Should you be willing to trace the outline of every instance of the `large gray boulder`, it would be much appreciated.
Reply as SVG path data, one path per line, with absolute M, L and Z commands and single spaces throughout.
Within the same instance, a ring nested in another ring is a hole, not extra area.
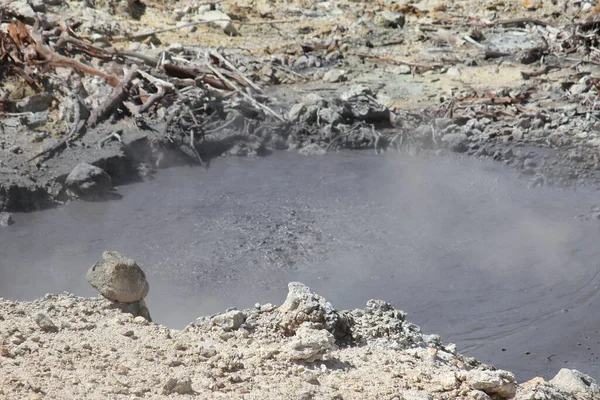
M 122 303 L 133 303 L 141 300 L 145 298 L 149 291 L 149 286 L 144 272 L 137 264 L 134 260 L 124 257 L 116 251 L 107 251 L 103 253 L 103 262 L 98 262 L 91 266 L 87 273 L 86 277 L 89 283 L 100 292 L 101 295 L 111 300 Z
M 106 197 L 112 186 L 112 181 L 110 176 L 102 169 L 87 163 L 80 163 L 71 171 L 67 178 L 65 183 L 68 190 L 74 196 L 92 200 Z

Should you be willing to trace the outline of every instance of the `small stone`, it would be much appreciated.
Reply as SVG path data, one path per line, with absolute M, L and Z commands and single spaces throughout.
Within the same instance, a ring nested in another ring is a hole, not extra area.
M 171 52 L 175 53 L 179 53 L 183 51 L 184 50 L 184 46 L 180 43 L 174 43 L 170 45 L 169 44 L 168 50 Z
M 456 67 L 450 67 L 445 74 L 451 77 L 460 77 L 461 75 L 461 71 Z
M 225 331 L 231 331 L 236 330 L 243 324 L 246 319 L 246 315 L 242 312 L 237 310 L 233 310 L 222 314 L 217 315 L 211 319 L 212 323 L 221 327 Z
M 179 379 L 174 378 L 170 378 L 163 388 L 163 393 L 167 395 L 172 393 L 185 394 L 193 394 L 192 382 L 190 376 L 185 376 Z
M 455 152 L 464 152 L 467 150 L 467 146 L 466 146 L 468 139 L 467 135 L 463 133 L 451 133 L 443 136 L 442 141 L 446 144 L 449 149 Z
M 342 122 L 343 120 L 342 116 L 337 112 L 334 110 L 330 108 L 321 108 L 318 112 L 318 118 L 322 123 L 336 125 Z
M 306 107 L 303 103 L 298 103 L 293 105 L 288 114 L 288 119 L 292 122 L 297 122 L 299 121 L 301 116 L 306 112 Z
M 347 74 L 345 70 L 337 69 L 331 69 L 325 73 L 323 77 L 323 81 L 331 83 L 334 83 L 343 81 L 347 80 Z
M 410 66 L 408 65 L 398 65 L 400 66 L 396 66 L 391 69 L 390 72 L 400 75 L 407 75 L 412 73 L 412 70 Z
M 147 319 L 142 316 L 136 316 L 133 321 L 135 323 L 141 325 L 148 325 L 149 323 L 148 319 Z
M 477 390 L 481 390 L 489 395 L 496 394 L 502 397 L 509 398 L 513 397 L 516 393 L 516 386 L 514 374 L 505 370 L 490 371 L 470 370 L 467 375 L 467 381 L 472 388 Z
M 484 392 L 480 390 L 472 390 L 467 394 L 467 398 L 470 400 L 491 400 L 490 396 Z
M 312 143 L 303 147 L 299 150 L 299 154 L 307 156 L 322 155 L 326 154 L 327 151 L 316 143 Z
M 14 224 L 14 221 L 12 217 L 12 214 L 5 212 L 0 212 L 0 227 L 6 227 Z
M 583 93 L 589 90 L 589 85 L 585 84 L 574 84 L 569 90 L 569 92 L 574 95 L 582 94 Z
M 310 328 L 302 325 L 296 332 L 296 334 L 292 341 L 285 346 L 287 357 L 291 360 L 303 360 L 311 362 L 317 360 L 322 359 L 325 354 L 329 351 L 335 349 L 335 338 L 331 333 L 323 329 L 319 330 Z
M 39 313 L 35 315 L 34 319 L 35 321 L 42 331 L 47 332 L 58 332 L 59 329 L 46 314 L 40 313 Z
M 388 11 L 384 11 L 376 14 L 374 21 L 376 25 L 386 28 L 402 28 L 405 24 L 405 16 L 403 13 Z
M 433 123 L 435 128 L 439 131 L 443 131 L 454 123 L 452 119 L 453 118 L 436 118 Z
M 308 107 L 312 106 L 323 107 L 327 107 L 328 105 L 327 101 L 321 96 L 315 93 L 308 93 L 300 98 L 299 102 L 303 104 Z
M 13 146 L 9 148 L 9 150 L 11 153 L 18 154 L 22 153 L 22 150 L 20 146 Z
M 129 372 L 129 368 L 121 365 L 117 367 L 116 372 L 118 375 L 122 375 L 123 376 L 128 374 Z

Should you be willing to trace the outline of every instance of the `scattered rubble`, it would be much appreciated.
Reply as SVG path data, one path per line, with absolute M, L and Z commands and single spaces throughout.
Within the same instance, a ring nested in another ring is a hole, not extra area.
M 273 150 L 295 149 L 309 155 L 344 149 L 396 150 L 407 154 L 457 152 L 497 160 L 520 170 L 532 185 L 598 184 L 598 126 L 594 100 L 598 94 L 598 55 L 593 44 L 599 28 L 596 7 L 567 2 L 538 2 L 534 8 L 523 4 L 451 3 L 423 0 L 407 6 L 386 1 L 366 5 L 354 2 L 304 4 L 301 0 L 286 3 L 243 0 L 237 3 L 178 4 L 131 1 L 66 3 L 61 1 L 31 3 L 14 1 L 0 8 L 4 21 L 0 26 L 2 84 L 0 90 L 0 210 L 31 210 L 85 196 L 67 188 L 66 176 L 82 162 L 104 170 L 115 184 L 149 176 L 154 169 L 179 163 L 204 164 L 219 155 L 263 155 Z M 431 124 L 438 119 L 450 121 L 444 125 Z M 105 175 L 99 187 L 109 186 Z
M 68 294 L 50 295 L 32 302 L 0 301 L 0 395 L 7 399 L 33 398 L 38 395 L 60 399 L 80 398 L 95 399 L 159 398 L 216 397 L 256 399 L 269 398 L 333 398 L 356 399 L 372 398 L 487 399 L 593 399 L 598 397 L 598 388 L 593 379 L 577 371 L 563 369 L 549 383 L 540 378 L 519 385 L 510 372 L 495 369 L 454 352 L 435 335 L 424 335 L 416 325 L 407 322 L 405 313 L 380 300 L 371 300 L 363 310 L 337 310 L 323 298 L 300 283 L 291 283 L 287 299 L 280 308 L 267 304 L 241 311 L 231 310 L 217 316 L 200 318 L 182 330 L 173 330 L 114 308 L 111 301 L 103 297 L 89 299 Z M 235 321 L 236 329 L 223 329 L 222 321 Z M 344 322 L 346 336 L 340 336 L 339 325 Z

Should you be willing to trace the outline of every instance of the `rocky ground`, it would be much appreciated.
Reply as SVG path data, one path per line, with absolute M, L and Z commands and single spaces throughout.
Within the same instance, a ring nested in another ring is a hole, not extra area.
M 465 153 L 504 162 L 531 177 L 531 186 L 599 184 L 598 38 L 596 1 L 342 1 L 336 2 L 248 0 L 229 2 L 11 0 L 0 7 L 0 210 L 21 211 L 54 205 L 76 197 L 95 199 L 110 196 L 113 184 L 148 177 L 154 169 L 182 163 L 208 165 L 213 157 L 224 155 L 254 156 L 285 149 L 316 155 L 347 148 L 405 153 Z M 591 399 L 600 397 L 595 380 L 574 370 L 563 370 L 550 382 L 537 379 L 519 385 L 511 374 L 464 357 L 434 335 L 425 335 L 398 310 L 381 301 L 370 301 L 364 310 L 339 311 L 301 284 L 293 284 L 283 306 L 263 305 L 202 318 L 180 332 L 152 323 L 143 303 L 125 307 L 113 300 L 49 295 L 35 302 L 0 301 L 0 398 L 154 398 L 196 395 L 202 398 L 459 399 Z M 0 214 L 0 225 L 11 224 L 10 214 Z
M 407 321 L 405 313 L 380 300 L 370 300 L 362 310 L 337 310 L 323 298 L 300 283 L 290 283 L 288 297 L 282 305 L 258 304 L 252 309 L 242 310 L 230 309 L 221 314 L 200 318 L 182 330 L 174 330 L 122 311 L 118 304 L 105 298 L 81 298 L 70 294 L 50 295 L 32 302 L 0 301 L 0 397 L 4 399 L 107 399 L 177 398 L 278 399 L 513 399 L 597 399 L 600 391 L 593 379 L 575 370 L 563 369 L 549 383 L 539 378 L 519 384 L 511 372 L 499 370 L 458 354 L 453 344 L 444 345 L 438 336 L 422 334 L 419 327 Z
M 208 164 L 212 157 L 223 155 L 262 155 L 276 149 L 298 150 L 306 154 L 319 154 L 344 148 L 400 151 L 404 154 L 462 152 L 503 162 L 531 177 L 531 185 L 598 185 L 600 125 L 596 108 L 598 64 L 596 5 L 594 1 L 450 2 L 427 0 L 399 3 L 383 0 L 374 3 L 357 1 L 325 2 L 250 0 L 239 2 L 116 1 L 50 2 L 14 0 L 2 7 L 0 74 L 0 210 L 28 210 L 60 203 L 74 197 L 106 195 L 112 184 L 148 176 L 154 169 L 179 163 Z M 90 167 L 67 183 L 67 177 L 79 163 L 101 168 L 109 177 Z

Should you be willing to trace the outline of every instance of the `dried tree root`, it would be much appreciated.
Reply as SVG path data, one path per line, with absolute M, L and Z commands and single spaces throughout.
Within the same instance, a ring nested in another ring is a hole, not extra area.
M 127 98 L 129 89 L 134 79 L 138 76 L 138 72 L 136 68 L 132 68 L 125 76 L 120 84 L 115 87 L 107 100 L 98 108 L 93 110 L 89 119 L 88 120 L 88 125 L 93 127 L 103 120 L 112 112 Z
M 48 46 L 44 45 L 41 35 L 39 32 L 39 20 L 36 19 L 36 21 L 32 30 L 31 35 L 35 42 L 35 52 L 43 59 L 42 63 L 48 64 L 49 66 L 56 67 L 74 68 L 95 76 L 97 76 L 103 79 L 109 84 L 114 87 L 118 86 L 120 82 L 118 78 L 111 76 L 84 64 L 80 62 L 58 54 L 52 51 Z

